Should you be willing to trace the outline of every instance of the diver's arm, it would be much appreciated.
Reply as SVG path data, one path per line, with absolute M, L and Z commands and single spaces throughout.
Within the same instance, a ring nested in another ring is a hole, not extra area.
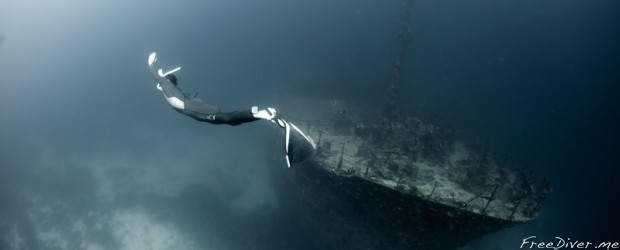
M 151 75 L 158 83 L 166 80 L 164 76 L 160 76 L 158 73 L 158 69 L 154 66 L 154 64 L 157 60 L 157 56 L 155 52 L 153 52 L 149 55 L 148 59 L 148 63 L 149 69 Z
M 157 57 L 155 51 L 149 55 L 148 62 L 149 70 L 152 77 L 156 80 L 157 84 L 157 88 L 162 91 L 167 101 L 173 108 L 181 110 L 185 109 L 186 96 L 172 83 L 164 76 L 168 75 L 177 71 L 181 68 L 179 67 L 166 73 L 162 73 L 162 69 L 158 69 L 153 65 L 157 61 Z

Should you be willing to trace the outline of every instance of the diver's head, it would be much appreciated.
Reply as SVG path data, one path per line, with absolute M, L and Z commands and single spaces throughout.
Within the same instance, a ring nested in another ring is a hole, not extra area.
M 164 77 L 167 79 L 176 86 L 177 86 L 177 77 L 173 74 L 169 74 Z

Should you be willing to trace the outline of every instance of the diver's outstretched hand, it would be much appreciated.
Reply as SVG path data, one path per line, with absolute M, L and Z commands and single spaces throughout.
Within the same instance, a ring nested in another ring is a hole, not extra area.
M 157 61 L 157 56 L 155 52 L 153 52 L 149 55 L 148 60 L 148 65 L 151 66 Z
M 162 69 L 160 67 L 157 71 L 157 72 L 160 77 L 164 77 L 168 75 L 172 74 L 180 70 L 181 68 L 182 67 L 177 67 L 173 69 L 164 73 Z M 151 67 L 154 71 L 154 67 L 153 65 L 157 60 L 157 56 L 156 52 L 153 52 L 149 54 L 148 60 L 147 62 L 150 68 Z

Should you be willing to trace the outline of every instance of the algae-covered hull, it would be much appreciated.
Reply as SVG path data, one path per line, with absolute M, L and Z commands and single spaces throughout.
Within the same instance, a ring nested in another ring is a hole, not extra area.
M 316 244 L 322 249 L 454 249 L 478 237 L 511 225 L 513 222 L 483 215 L 452 207 L 411 195 L 403 195 L 400 191 L 380 186 L 358 177 L 346 177 L 331 173 L 323 168 L 315 161 L 309 161 L 291 170 L 283 169 L 275 170 L 274 180 L 278 182 L 278 194 L 285 207 L 294 212 L 295 216 L 308 232 L 316 240 Z
M 455 249 L 478 237 L 536 217 L 550 188 L 549 182 L 545 182 L 538 188 L 534 187 L 526 171 L 506 167 L 496 162 L 490 153 L 477 149 L 459 140 L 453 130 L 428 123 L 412 116 L 374 118 L 370 120 L 344 112 L 338 106 L 334 112 L 333 103 L 314 113 L 306 111 L 296 114 L 307 119 L 293 121 L 316 141 L 318 147 L 313 157 L 295 165 L 290 169 L 273 169 L 275 188 L 282 204 L 295 214 L 302 226 L 313 236 L 320 247 L 326 249 Z

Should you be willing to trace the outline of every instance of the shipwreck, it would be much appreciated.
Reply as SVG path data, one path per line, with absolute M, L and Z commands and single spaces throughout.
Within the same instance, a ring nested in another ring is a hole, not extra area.
M 411 20 L 412 0 L 402 0 L 401 27 L 396 39 L 395 55 L 388 83 L 388 102 L 384 110 L 378 113 L 356 112 L 355 106 L 336 100 L 303 100 L 299 97 L 286 105 L 292 122 L 315 140 L 316 151 L 299 142 L 294 148 L 298 163 L 291 169 L 273 168 L 275 189 L 283 206 L 293 213 L 307 232 L 313 236 L 321 249 L 456 249 L 481 236 L 536 218 L 552 185 L 547 179 L 536 185 L 530 171 L 507 164 L 488 150 L 460 137 L 456 130 L 404 112 L 399 104 L 399 89 L 404 82 L 403 73 L 406 69 L 407 48 L 411 45 Z
M 322 249 L 457 249 L 472 240 L 507 227 L 534 219 L 540 212 L 546 196 L 551 190 L 551 184 L 546 180 L 536 186 L 529 171 L 521 168 L 511 168 L 496 160 L 492 153 L 459 139 L 453 129 L 429 123 L 415 116 L 375 117 L 368 119 L 334 111 L 333 103 L 325 103 L 325 108 L 318 107 L 315 102 L 316 113 L 305 111 L 296 115 L 308 119 L 296 122 L 315 140 L 317 147 L 313 153 L 307 146 L 295 148 L 297 154 L 313 154 L 290 169 L 273 168 L 276 191 L 286 209 L 293 212 L 310 235 L 314 236 Z

